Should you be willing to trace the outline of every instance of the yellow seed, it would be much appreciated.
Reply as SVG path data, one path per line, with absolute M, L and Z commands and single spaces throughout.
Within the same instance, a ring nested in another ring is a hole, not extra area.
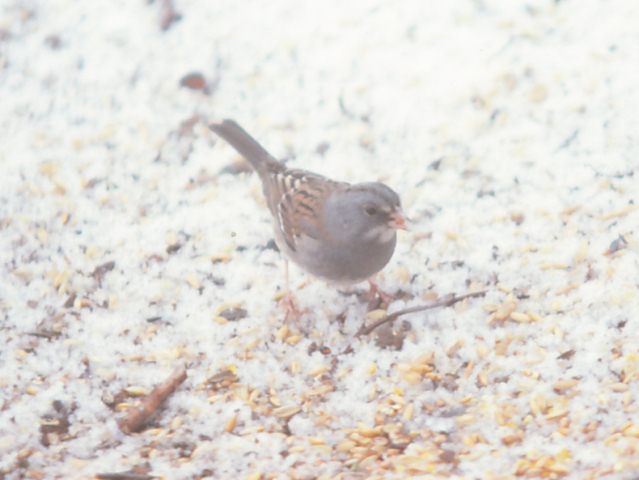
M 414 406 L 411 402 L 410 404 L 408 404 L 404 410 L 402 417 L 404 420 L 409 421 L 413 418 L 414 410 Z
M 569 389 L 575 386 L 579 383 L 579 381 L 575 379 L 565 379 L 567 380 L 562 380 L 555 382 L 553 386 L 553 390 L 558 393 Z
M 542 84 L 536 84 L 529 90 L 528 95 L 529 100 L 534 103 L 541 103 L 547 98 L 548 94 L 547 88 Z
M 509 346 L 512 342 L 514 339 L 511 337 L 507 337 L 497 341 L 494 348 L 495 354 L 498 356 L 504 356 L 507 352 Z
M 274 295 L 273 299 L 276 301 L 278 301 L 285 297 L 288 293 L 288 291 L 280 290 Z
M 507 301 L 500 305 L 498 309 L 494 314 L 496 321 L 503 321 L 509 318 L 511 314 L 516 308 L 516 303 L 512 301 Z
M 318 445 L 314 447 L 321 453 L 325 455 L 327 455 L 331 453 L 332 451 L 332 447 L 328 445 Z
M 199 289 L 201 284 L 196 274 L 188 274 L 186 278 L 187 283 L 193 288 L 195 289 Z
M 357 464 L 358 460 L 357 458 L 350 458 L 344 462 L 344 466 L 348 468 L 352 468 L 353 467 Z
M 370 438 L 378 436 L 380 433 L 379 429 L 375 428 L 370 428 L 360 424 L 358 429 L 356 433 L 361 436 L 365 438 Z
M 234 414 L 229 420 L 226 424 L 224 430 L 227 433 L 231 433 L 235 428 L 237 424 L 238 416 L 237 414 Z
M 421 355 L 416 359 L 415 363 L 424 364 L 433 364 L 434 362 L 435 356 L 434 352 L 430 352 L 425 354 Z
M 38 239 L 41 243 L 45 243 L 47 241 L 48 237 L 47 231 L 41 228 L 39 229 L 38 229 L 36 234 Z
M 329 368 L 325 366 L 321 366 L 311 370 L 308 374 L 309 376 L 314 377 L 318 377 L 329 371 Z
M 31 449 L 27 448 L 20 450 L 17 455 L 17 459 L 19 460 L 23 460 L 28 458 L 29 457 L 33 454 L 33 451 Z
M 458 233 L 453 231 L 446 231 L 445 234 L 448 240 L 452 240 L 455 241 L 459 239 L 460 237 Z
M 525 313 L 515 311 L 510 314 L 510 317 L 513 321 L 521 323 L 527 323 L 531 321 L 531 319 L 529 315 Z
M 386 310 L 381 309 L 377 309 L 371 311 L 367 313 L 367 319 L 371 320 L 372 321 L 376 321 L 380 320 L 386 316 L 387 314 Z
M 177 417 L 175 417 L 171 422 L 171 428 L 172 430 L 176 430 L 180 428 L 182 426 L 183 422 L 183 417 L 179 416 Z
M 95 305 L 92 300 L 88 298 L 83 297 L 78 299 L 74 302 L 74 307 L 80 309 L 87 308 L 93 308 Z M 77 303 L 77 307 L 76 307 L 76 303 Z
M 601 219 L 605 221 L 613 218 L 620 217 L 624 216 L 630 213 L 639 208 L 639 205 L 630 204 L 618 210 L 602 215 Z
M 282 341 L 287 337 L 289 333 L 289 329 L 287 325 L 285 324 L 276 332 L 275 337 L 277 340 Z
M 538 322 L 543 318 L 538 314 L 534 312 L 528 311 L 525 313 L 529 316 L 531 320 L 535 322 Z
M 33 396 L 37 394 L 39 390 L 38 389 L 37 387 L 33 385 L 30 385 L 26 387 L 26 393 Z
M 408 268 L 401 266 L 403 267 L 398 267 L 397 272 L 397 276 L 401 284 L 408 284 L 410 280 L 411 276 L 410 272 Z
M 337 445 L 336 449 L 340 452 L 348 452 L 357 445 L 356 444 L 356 443 L 351 440 L 344 440 Z
M 588 255 L 588 244 L 586 241 L 582 241 L 579 247 L 575 253 L 573 257 L 573 262 L 578 263 L 579 263 L 587 259 Z
M 452 344 L 447 350 L 447 356 L 451 357 L 457 353 L 464 345 L 465 342 L 462 340 L 458 340 Z
M 241 308 L 242 307 L 241 303 L 235 302 L 226 302 L 219 304 L 215 309 L 215 315 L 219 315 L 221 313 L 225 310 L 229 310 Z
M 40 173 L 48 177 L 52 177 L 58 170 L 57 165 L 53 162 L 50 161 L 46 161 L 41 164 L 40 165 L 39 169 Z
M 475 365 L 474 364 L 471 360 L 467 365 L 464 370 L 464 378 L 468 378 L 471 375 Z
M 139 397 L 146 396 L 148 392 L 147 391 L 146 389 L 140 386 L 129 386 L 131 387 L 127 387 L 123 390 L 130 396 L 135 397 Z
M 255 389 L 249 394 L 248 403 L 252 405 L 256 403 L 261 395 L 261 394 L 260 390 L 256 389 Z
M 231 260 L 231 256 L 227 253 L 223 253 L 223 254 L 212 255 L 209 260 L 213 263 L 227 263 Z
M 418 384 L 421 380 L 421 376 L 419 373 L 413 372 L 408 372 L 404 374 L 403 373 L 402 378 L 403 380 L 412 385 L 414 385 Z
M 290 345 L 295 345 L 301 341 L 302 337 L 299 335 L 291 335 L 293 336 L 289 336 L 286 340 L 286 343 Z
M 556 295 L 564 295 L 576 289 L 579 285 L 575 283 L 571 283 L 569 284 L 556 290 Z
M 545 398 L 540 395 L 536 395 L 538 396 L 531 397 L 529 401 L 531 412 L 536 416 L 543 412 L 546 408 L 546 402 Z
M 300 373 L 301 369 L 301 366 L 299 362 L 294 360 L 295 361 L 292 361 L 290 366 L 289 369 L 292 374 L 295 374 Z
M 479 443 L 479 438 L 477 434 L 472 434 L 474 435 L 468 435 L 462 438 L 462 443 L 466 446 L 471 447 Z
M 282 418 L 289 418 L 301 411 L 300 407 L 296 405 L 291 405 L 287 406 L 279 407 L 273 410 L 273 414 L 277 417 Z
M 426 301 L 432 302 L 436 301 L 439 297 L 437 293 L 431 290 L 428 290 L 422 294 L 422 299 Z
M 507 435 L 501 438 L 502 443 L 506 446 L 510 446 L 516 443 L 520 443 L 523 438 L 523 432 L 519 431 L 512 434 Z
M 561 418 L 569 413 L 568 409 L 564 406 L 553 406 L 549 411 L 546 416 L 546 419 L 550 420 L 557 419 Z
M 465 415 L 461 415 L 456 418 L 456 422 L 458 426 L 465 426 L 470 425 L 475 422 L 475 418 L 473 415 L 469 414 L 463 414 Z
M 610 389 L 614 392 L 618 393 L 622 393 L 628 391 L 629 387 L 628 384 L 627 384 L 619 382 L 610 385 Z
M 370 455 L 362 460 L 359 464 L 359 468 L 365 469 L 370 467 L 374 464 L 377 459 L 377 455 Z
M 133 406 L 129 403 L 125 402 L 122 402 L 115 405 L 114 410 L 117 412 L 121 412 L 126 411 Z
M 544 270 L 566 270 L 570 267 L 567 264 L 558 262 L 545 262 L 541 264 L 541 269 Z
M 242 386 L 238 388 L 237 389 L 235 393 L 236 393 L 237 398 L 245 402 L 249 402 L 249 391 L 247 387 L 246 386 Z
M 489 313 L 492 313 L 498 310 L 499 306 L 496 304 L 488 303 L 490 304 L 484 304 L 483 307 L 484 310 Z
M 58 289 L 65 283 L 66 283 L 69 277 L 69 272 L 67 271 L 62 271 L 60 272 L 54 272 L 53 281 L 53 287 L 57 289 Z
M 639 438 L 639 424 L 633 424 L 623 429 L 623 434 L 624 436 L 635 437 Z

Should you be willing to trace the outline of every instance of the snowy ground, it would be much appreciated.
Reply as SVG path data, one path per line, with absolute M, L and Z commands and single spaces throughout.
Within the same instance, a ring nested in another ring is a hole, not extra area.
M 639 477 L 639 211 L 636 166 L 639 161 L 639 4 L 632 0 L 398 2 L 384 1 L 143 1 L 1 0 L 0 13 L 0 479 L 90 478 L 100 473 L 132 471 L 167 478 L 371 478 L 375 477 L 632 479 Z M 288 164 L 348 181 L 383 180 L 396 189 L 414 222 L 382 276 L 381 285 L 398 296 L 390 310 L 432 301 L 449 293 L 488 289 L 485 297 L 398 320 L 391 347 L 388 334 L 353 337 L 368 313 L 364 300 L 295 271 L 292 279 L 301 305 L 309 310 L 299 322 L 286 323 L 275 299 L 283 279 L 278 253 L 269 247 L 270 223 L 255 176 L 238 171 L 237 155 L 205 128 L 207 117 L 234 117 Z M 116 421 L 181 364 L 189 376 L 141 433 L 125 436 Z

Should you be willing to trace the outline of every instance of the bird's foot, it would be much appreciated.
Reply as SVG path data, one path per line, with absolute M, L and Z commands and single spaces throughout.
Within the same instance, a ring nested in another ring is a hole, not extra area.
M 294 295 L 291 291 L 287 290 L 282 295 L 279 300 L 279 304 L 281 305 L 284 310 L 285 314 L 285 323 L 291 319 L 298 321 L 303 314 L 308 312 L 308 310 L 300 308 L 298 305 Z
M 366 295 L 368 302 L 369 310 L 374 310 L 379 308 L 386 307 L 395 299 L 395 296 L 384 291 L 380 289 L 377 283 L 374 280 L 370 279 L 368 280 L 369 286 L 369 290 Z

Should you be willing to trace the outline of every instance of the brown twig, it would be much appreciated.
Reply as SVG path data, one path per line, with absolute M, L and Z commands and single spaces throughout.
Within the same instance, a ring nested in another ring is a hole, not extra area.
M 118 422 L 121 431 L 127 434 L 133 433 L 141 430 L 150 417 L 155 413 L 166 398 L 174 392 L 177 388 L 187 377 L 185 368 L 182 366 L 174 370 L 170 376 L 161 384 L 156 387 L 150 394 L 145 397 L 140 406 L 129 410 L 126 416 Z
M 357 337 L 370 334 L 375 329 L 384 324 L 392 322 L 401 316 L 408 314 L 432 309 L 440 307 L 445 307 L 450 306 L 463 300 L 468 298 L 472 298 L 482 296 L 486 294 L 487 290 L 480 290 L 482 291 L 473 292 L 458 296 L 454 294 L 451 294 L 438 301 L 428 305 L 421 305 L 412 307 L 397 311 L 391 314 L 386 316 L 369 326 L 363 325 L 355 335 Z
M 100 473 L 96 474 L 96 478 L 100 480 L 152 480 L 158 478 L 158 477 L 151 475 L 144 474 L 140 474 L 133 472 L 120 472 L 116 473 Z

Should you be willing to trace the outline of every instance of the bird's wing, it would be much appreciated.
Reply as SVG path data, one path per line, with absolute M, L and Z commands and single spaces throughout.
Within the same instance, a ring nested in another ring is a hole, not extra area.
M 274 194 L 273 198 L 277 200 L 271 209 L 278 225 L 289 248 L 295 251 L 300 237 L 305 236 L 318 239 L 324 235 L 322 220 L 323 214 L 322 210 L 327 199 L 334 191 L 345 188 L 348 184 L 333 181 L 325 177 L 302 170 L 288 169 L 273 175 L 272 190 Z

